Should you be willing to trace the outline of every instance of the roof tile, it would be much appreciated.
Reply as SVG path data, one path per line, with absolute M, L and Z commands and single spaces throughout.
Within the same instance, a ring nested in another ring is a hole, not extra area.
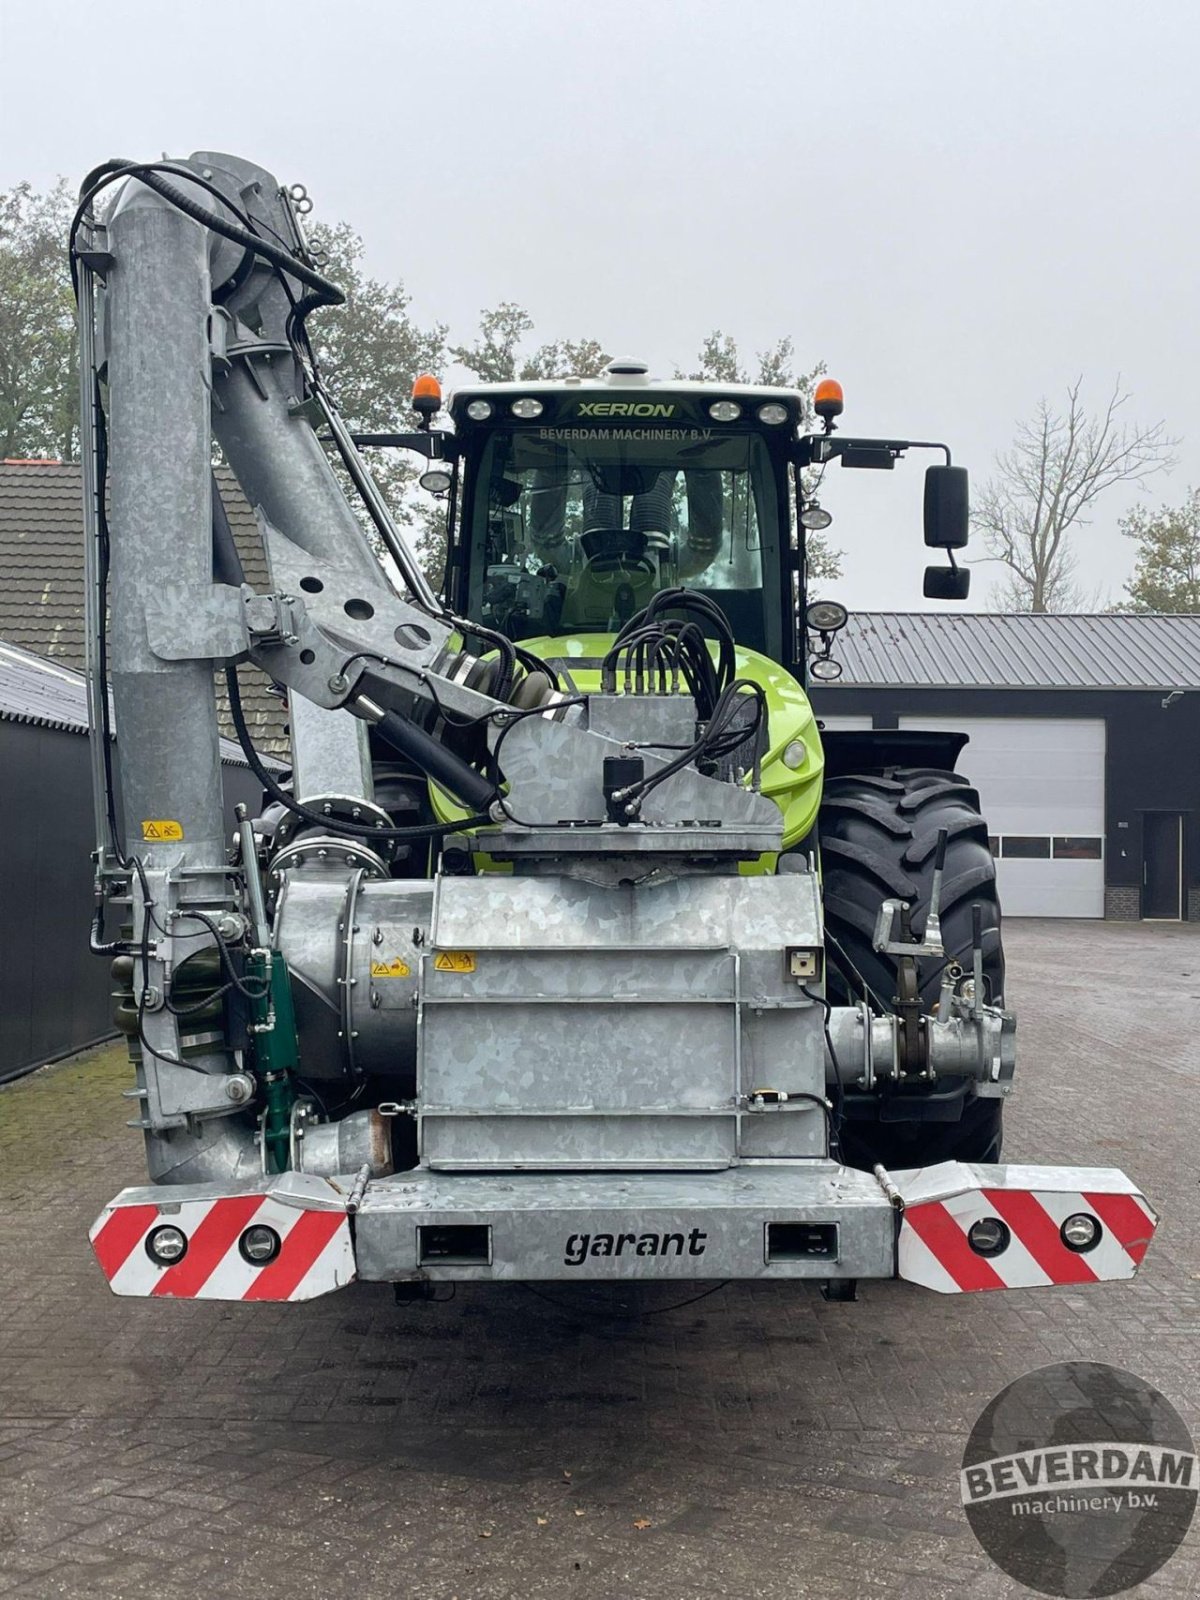
M 84 668 L 82 474 L 80 464 L 0 463 L 0 604 L 0 640 L 80 671 Z M 228 466 L 218 466 L 215 473 L 248 582 L 263 591 L 269 587 L 266 562 L 254 516 Z M 271 693 L 266 675 L 248 669 L 244 675 L 244 701 L 250 729 L 261 749 L 277 755 L 287 755 L 286 714 L 279 698 Z M 223 691 L 218 694 L 218 715 L 223 734 L 233 734 Z

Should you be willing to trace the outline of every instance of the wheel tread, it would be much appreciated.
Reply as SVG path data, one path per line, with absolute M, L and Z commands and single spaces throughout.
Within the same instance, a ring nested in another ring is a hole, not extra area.
M 872 992 L 886 1005 L 897 992 L 894 960 L 873 950 L 872 941 L 880 900 L 891 895 L 910 902 L 914 927 L 921 930 L 927 917 L 938 833 L 946 829 L 947 845 L 940 914 L 946 959 L 971 968 L 972 906 L 983 907 L 982 950 L 986 983 L 994 999 L 1003 997 L 1004 967 L 995 867 L 977 793 L 965 776 L 931 769 L 898 767 L 830 779 L 818 826 L 827 924 L 831 935 Z M 967 1096 L 959 1121 L 871 1121 L 873 1101 L 854 1109 L 843 1130 L 843 1152 L 854 1165 L 919 1165 L 942 1159 L 995 1160 L 1000 1152 L 1002 1101 Z M 920 959 L 920 994 L 927 1013 L 937 1001 L 945 960 Z M 831 953 L 829 993 L 833 1003 L 856 1003 L 859 996 Z

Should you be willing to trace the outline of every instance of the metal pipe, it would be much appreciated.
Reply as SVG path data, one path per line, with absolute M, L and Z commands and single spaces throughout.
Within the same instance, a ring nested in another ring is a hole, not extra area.
M 213 899 L 223 898 L 224 836 L 218 728 L 211 662 L 161 660 L 150 647 L 146 622 L 146 601 L 168 581 L 207 588 L 212 577 L 208 316 L 210 300 L 207 236 L 201 227 L 133 180 L 124 186 L 107 228 L 113 261 L 107 280 L 109 421 L 111 473 L 110 658 L 115 720 L 120 747 L 131 755 L 120 764 L 125 826 L 148 867 L 214 868 Z
M 170 911 L 185 902 L 211 911 L 233 900 L 226 867 L 218 725 L 211 661 L 163 661 L 148 644 L 147 601 L 168 581 L 206 589 L 212 580 L 209 237 L 202 227 L 141 184 L 130 180 L 121 191 L 107 227 L 111 266 L 106 287 L 110 458 L 112 467 L 109 653 L 126 831 L 145 867 L 147 900 L 158 906 L 153 929 L 145 928 L 151 907 L 134 900 L 135 939 L 146 937 L 146 985 L 169 982 L 165 959 L 177 963 L 189 944 L 170 920 Z M 199 1182 L 249 1176 L 258 1168 L 252 1130 L 240 1116 L 155 1127 L 144 1121 L 149 1174 L 153 1182 Z M 141 1020 L 154 1052 L 144 1042 L 138 1087 L 149 1117 L 152 1099 L 182 1067 L 180 1024 L 160 1005 Z M 228 1074 L 232 1061 L 222 1042 L 187 1054 L 189 1068 L 207 1074 Z
M 246 805 L 240 801 L 234 809 L 239 823 L 239 834 L 243 871 L 255 946 L 260 949 L 270 949 L 270 927 L 266 910 L 265 899 L 259 866 L 256 840 Z

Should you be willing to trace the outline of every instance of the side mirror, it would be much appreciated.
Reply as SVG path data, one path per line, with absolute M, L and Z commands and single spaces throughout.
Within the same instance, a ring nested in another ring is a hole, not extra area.
M 923 591 L 924 597 L 942 600 L 965 600 L 969 595 L 971 572 L 967 569 L 956 567 L 946 567 L 926 566 L 924 576 Z
M 926 469 L 924 499 L 924 541 L 929 548 L 960 549 L 967 545 L 969 538 L 969 480 L 966 468 L 934 464 Z

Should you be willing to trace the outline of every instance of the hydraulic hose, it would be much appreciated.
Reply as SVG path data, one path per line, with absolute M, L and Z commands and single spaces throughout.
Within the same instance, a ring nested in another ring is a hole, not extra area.
M 396 750 L 410 760 L 429 777 L 468 806 L 483 813 L 498 797 L 498 792 L 493 782 L 480 774 L 415 723 L 394 710 L 384 710 L 381 718 L 372 724 L 382 738 Z
M 490 823 L 493 819 L 485 812 L 453 822 L 390 828 L 378 828 L 337 819 L 334 823 L 327 815 L 308 808 L 283 789 L 263 763 L 252 741 L 241 700 L 236 666 L 231 662 L 226 665 L 225 674 L 231 718 L 240 744 L 249 766 L 267 793 L 287 810 L 303 820 L 327 832 L 331 830 L 378 843 L 394 840 L 404 841 L 440 837 Z
M 135 178 L 204 227 L 261 257 L 320 295 L 324 304 L 341 305 L 347 300 L 342 290 L 287 249 L 202 205 L 164 176 L 161 163 L 136 163 L 113 159 L 90 173 L 84 183 L 80 212 L 88 204 L 99 186 L 120 176 Z M 179 173 L 188 182 L 197 183 L 229 204 L 212 183 L 197 175 Z

